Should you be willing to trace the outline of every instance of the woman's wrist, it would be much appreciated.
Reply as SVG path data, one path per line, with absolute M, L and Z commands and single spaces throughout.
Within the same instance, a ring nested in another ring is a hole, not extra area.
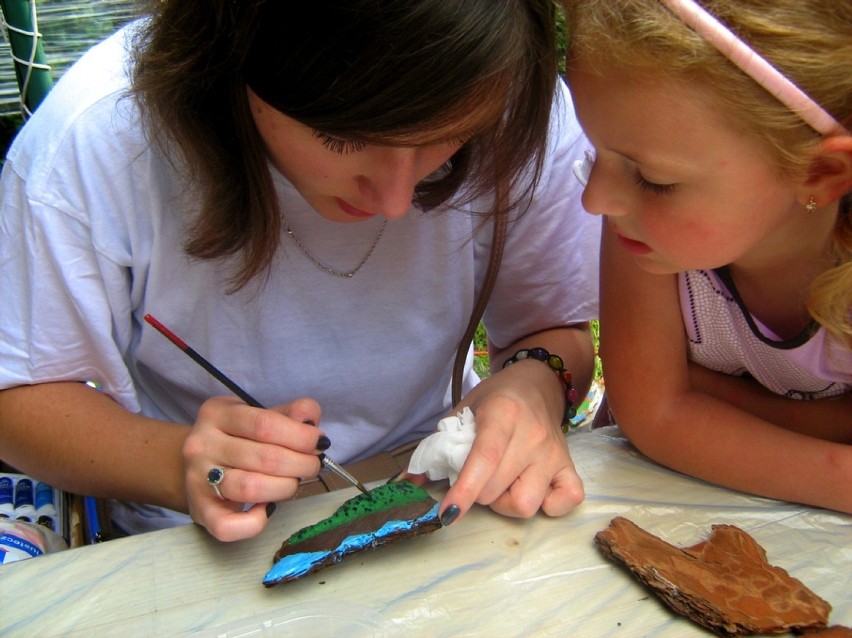
M 510 365 L 526 359 L 531 359 L 542 362 L 554 372 L 562 388 L 565 406 L 561 425 L 563 432 L 567 432 L 574 425 L 571 420 L 576 414 L 577 393 L 572 384 L 572 375 L 565 368 L 562 358 L 540 347 L 526 348 L 519 350 L 505 361 L 501 367 L 505 368 Z

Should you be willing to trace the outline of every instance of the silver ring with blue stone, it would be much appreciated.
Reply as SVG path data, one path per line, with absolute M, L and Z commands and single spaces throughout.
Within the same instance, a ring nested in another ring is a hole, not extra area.
M 220 466 L 215 466 L 208 471 L 207 478 L 207 482 L 214 490 L 219 498 L 223 500 L 226 500 L 222 494 L 219 486 L 223 481 L 225 474 L 225 468 Z

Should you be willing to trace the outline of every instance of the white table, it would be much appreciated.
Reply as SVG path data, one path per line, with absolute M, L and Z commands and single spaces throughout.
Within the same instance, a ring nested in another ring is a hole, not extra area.
M 592 539 L 617 514 L 676 545 L 690 545 L 707 537 L 712 523 L 733 523 L 751 534 L 766 549 L 769 562 L 782 567 L 833 605 L 830 623 L 852 626 L 852 516 L 743 495 L 676 474 L 644 459 L 621 436 L 616 426 L 568 435 L 573 457 L 586 486 L 586 502 L 561 519 L 510 520 L 479 507 L 452 527 L 360 556 L 296 582 L 265 589 L 260 582 L 282 540 L 292 532 L 330 514 L 351 490 L 280 504 L 266 531 L 253 540 L 229 544 L 218 543 L 195 525 L 160 531 L 9 564 L 0 568 L 0 637 L 97 636 L 204 636 L 343 635 L 347 638 L 363 635 L 452 637 L 463 636 L 681 637 L 710 635 L 692 623 L 674 615 L 621 568 L 602 557 Z M 291 622 L 261 629 L 259 618 Z M 323 628 L 312 631 L 304 623 L 311 614 Z

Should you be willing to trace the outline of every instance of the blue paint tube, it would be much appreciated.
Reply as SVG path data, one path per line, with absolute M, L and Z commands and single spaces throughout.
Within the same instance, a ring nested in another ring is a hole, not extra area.
M 13 493 L 14 489 L 12 479 L 7 476 L 0 476 L 0 517 L 8 518 L 11 517 L 14 512 L 14 500 Z
M 35 489 L 35 507 L 36 511 L 39 515 L 56 516 L 56 509 L 54 501 L 54 488 L 48 484 L 41 482 L 37 482 Z
M 34 520 L 35 510 L 34 504 L 33 481 L 27 478 L 23 478 L 18 481 L 15 487 L 15 498 L 14 502 L 16 519 L 30 522 Z

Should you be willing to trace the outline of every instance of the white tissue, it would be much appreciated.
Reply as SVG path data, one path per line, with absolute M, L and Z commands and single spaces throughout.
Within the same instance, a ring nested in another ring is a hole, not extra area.
M 440 480 L 448 477 L 450 485 L 454 484 L 469 453 L 475 437 L 475 418 L 471 410 L 465 407 L 459 414 L 442 419 L 437 426 L 437 432 L 423 439 L 413 453 L 408 469 L 409 474 L 426 474 L 430 480 Z

